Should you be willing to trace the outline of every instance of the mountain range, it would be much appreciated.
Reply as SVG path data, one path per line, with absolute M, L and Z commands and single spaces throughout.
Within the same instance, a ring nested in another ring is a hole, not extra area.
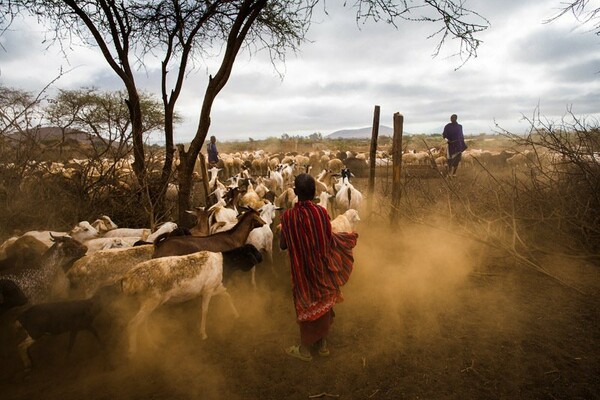
M 325 137 L 329 139 L 344 138 L 371 138 L 372 132 L 372 127 L 365 127 L 363 128 L 351 129 L 339 130 L 332 133 Z M 378 135 L 381 136 L 393 136 L 393 128 L 384 125 L 380 125 Z

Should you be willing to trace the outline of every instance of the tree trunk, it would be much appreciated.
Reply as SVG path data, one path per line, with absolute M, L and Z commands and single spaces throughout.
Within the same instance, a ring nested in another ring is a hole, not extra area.
M 244 1 L 228 36 L 226 48 L 221 65 L 214 77 L 210 75 L 208 84 L 203 101 L 196 135 L 191 142 L 187 154 L 185 150 L 181 152 L 178 178 L 180 186 L 179 195 L 179 221 L 185 221 L 187 217 L 185 211 L 190 209 L 192 175 L 197 157 L 208 134 L 211 121 L 210 116 L 213 104 L 216 97 L 228 81 L 237 55 L 251 26 L 267 3 L 267 0 L 260 0 L 255 3 L 251 1 Z M 187 193 L 183 192 L 182 187 L 187 188 Z

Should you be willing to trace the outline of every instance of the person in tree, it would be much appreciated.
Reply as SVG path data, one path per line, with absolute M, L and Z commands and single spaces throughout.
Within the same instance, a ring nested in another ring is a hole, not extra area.
M 297 320 L 300 328 L 300 344 L 284 349 L 289 356 L 305 361 L 312 361 L 311 351 L 316 352 L 321 356 L 330 355 L 326 340 L 335 315 L 332 307 L 343 300 L 341 288 L 348 280 L 353 268 L 353 260 L 352 250 L 356 244 L 358 235 L 354 233 L 332 233 L 330 218 L 325 209 L 316 205 L 313 201 L 315 194 L 315 180 L 311 175 L 304 173 L 296 176 L 294 190 L 299 200 L 293 207 L 282 214 L 281 219 L 280 248 L 289 252 L 293 296 Z
M 456 172 L 461 159 L 462 152 L 464 152 L 467 148 L 464 138 L 462 125 L 457 123 L 457 115 L 453 114 L 450 118 L 450 122 L 444 127 L 443 138 L 446 139 L 448 145 L 447 150 L 448 176 L 456 176 Z

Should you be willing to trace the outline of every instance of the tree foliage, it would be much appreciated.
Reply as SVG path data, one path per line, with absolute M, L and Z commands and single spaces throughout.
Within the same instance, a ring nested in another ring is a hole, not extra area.
M 131 121 L 125 100 L 128 96 L 124 91 L 110 92 L 101 91 L 95 88 L 84 88 L 76 90 L 61 90 L 46 109 L 46 118 L 52 126 L 80 130 L 90 134 L 90 144 L 96 149 L 96 153 L 103 156 L 109 155 L 113 158 L 121 158 L 131 151 Z M 164 111 L 160 102 L 151 93 L 140 93 L 140 105 L 142 112 L 142 134 L 147 134 L 161 130 L 164 125 Z M 180 121 L 180 117 L 176 115 L 175 120 Z

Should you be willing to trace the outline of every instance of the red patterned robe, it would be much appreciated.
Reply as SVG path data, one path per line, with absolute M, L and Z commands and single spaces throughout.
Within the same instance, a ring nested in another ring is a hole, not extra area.
M 302 343 L 311 344 L 325 336 L 332 321 L 334 304 L 343 300 L 340 288 L 346 283 L 350 276 L 353 266 L 352 248 L 355 247 L 358 235 L 354 233 L 332 233 L 330 218 L 325 209 L 316 205 L 311 201 L 300 201 L 293 208 L 286 211 L 281 217 L 282 239 L 289 250 L 294 301 L 298 321 L 301 327 Z

